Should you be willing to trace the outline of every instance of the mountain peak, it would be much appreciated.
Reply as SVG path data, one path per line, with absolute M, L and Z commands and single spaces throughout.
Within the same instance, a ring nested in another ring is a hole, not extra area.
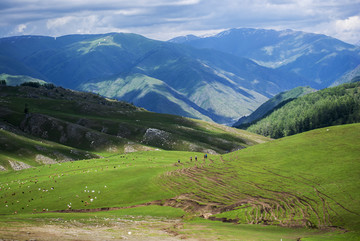
M 194 40 L 202 38 L 191 34 L 189 35 L 176 37 L 172 39 L 171 39 L 167 42 L 180 43 L 181 43 Z

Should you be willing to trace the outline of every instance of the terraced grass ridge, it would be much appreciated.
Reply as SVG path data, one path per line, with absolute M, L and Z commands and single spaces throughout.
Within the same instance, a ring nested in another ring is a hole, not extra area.
M 360 240 L 360 194 L 359 190 L 360 150 L 360 124 L 352 124 L 315 130 L 257 145 L 226 154 L 207 154 L 196 152 L 170 151 L 148 151 L 120 154 L 107 154 L 102 158 L 43 165 L 19 171 L 8 170 L 0 174 L 0 234 L 5 230 L 21 230 L 26 226 L 50 225 L 53 231 L 60 227 L 64 230 L 91 225 L 94 235 L 101 231 L 112 235 L 109 239 L 129 238 L 141 231 L 132 226 L 135 220 L 144 230 L 165 229 L 177 239 L 186 238 L 190 240 L 281 240 Z M 144 233 L 139 235 L 137 240 L 149 240 L 156 234 Z M 121 224 L 129 228 L 126 232 L 120 228 Z M 215 220 L 231 222 L 226 224 Z

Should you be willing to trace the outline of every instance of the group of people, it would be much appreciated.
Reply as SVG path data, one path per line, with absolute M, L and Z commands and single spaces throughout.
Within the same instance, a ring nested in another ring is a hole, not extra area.
M 207 154 L 204 154 L 204 160 L 207 159 Z M 195 156 L 195 161 L 199 160 L 198 159 L 196 155 Z M 193 160 L 191 155 L 190 160 L 191 162 Z M 181 163 L 180 159 L 178 159 L 178 163 Z

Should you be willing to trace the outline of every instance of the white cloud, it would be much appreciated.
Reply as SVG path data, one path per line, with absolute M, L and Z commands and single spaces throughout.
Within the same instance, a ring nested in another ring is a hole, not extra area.
M 27 25 L 25 24 L 21 24 L 17 26 L 17 32 L 19 33 L 23 33 L 24 31 L 27 27 Z
M 309 32 L 323 33 L 353 43 L 359 41 L 360 28 L 359 19 L 360 0 L 249 0 L 152 0 L 64 0 L 60 1 L 40 0 L 1 0 L 0 7 L 0 14 L 2 18 L 0 32 L 0 37 L 16 34 L 38 34 L 55 36 L 76 33 L 103 33 L 107 31 L 122 31 L 138 33 L 150 37 L 165 40 L 185 33 L 201 35 L 235 27 L 244 27 L 303 30 Z
M 46 26 L 48 30 L 51 35 L 56 36 L 67 34 L 71 34 L 75 33 L 82 34 L 87 34 L 98 33 L 98 30 L 101 26 L 101 20 L 99 16 L 93 15 L 87 16 L 67 16 L 59 18 L 53 19 L 47 21 Z
M 360 17 L 358 16 L 352 16 L 348 18 L 343 20 L 337 20 L 335 21 L 335 25 L 338 30 L 347 32 L 352 31 L 356 31 L 360 30 Z
M 52 29 L 62 27 L 72 21 L 74 21 L 75 18 L 70 16 L 64 16 L 66 17 L 57 18 L 48 20 L 46 25 L 48 29 Z
M 335 26 L 336 32 L 332 34 L 332 35 L 341 39 L 343 39 L 352 43 L 357 43 L 360 39 L 360 16 L 352 16 L 348 18 L 343 20 L 336 20 L 335 22 Z

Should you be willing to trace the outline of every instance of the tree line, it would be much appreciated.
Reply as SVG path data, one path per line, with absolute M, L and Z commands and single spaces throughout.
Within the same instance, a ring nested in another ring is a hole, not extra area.
M 353 123 L 360 122 L 360 81 L 331 88 L 324 89 L 314 93 L 312 93 L 296 99 L 288 103 L 281 108 L 276 110 L 268 116 L 258 121 L 254 124 L 247 128 L 247 130 L 256 133 L 273 138 L 279 138 L 311 130 L 328 126 Z

